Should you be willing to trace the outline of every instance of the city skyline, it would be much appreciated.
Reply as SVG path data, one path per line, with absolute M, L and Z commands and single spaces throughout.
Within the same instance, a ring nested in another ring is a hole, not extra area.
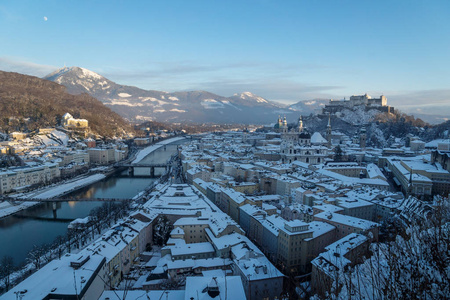
M 450 23 L 445 16 L 450 4 L 444 1 L 422 2 L 408 1 L 365 3 L 350 1 L 339 3 L 328 1 L 318 3 L 290 1 L 279 3 L 272 1 L 253 1 L 218 3 L 199 1 L 185 3 L 180 1 L 127 4 L 114 2 L 108 4 L 84 2 L 70 3 L 20 1 L 7 1 L 0 5 L 0 36 L 4 42 L 0 54 L 0 69 L 33 75 L 41 77 L 64 65 L 83 67 L 96 72 L 118 83 L 149 89 L 170 91 L 205 90 L 225 96 L 248 91 L 273 101 L 289 103 L 316 98 L 331 98 L 340 99 L 355 94 L 386 95 L 390 104 L 410 113 L 450 115 L 450 90 L 447 86 L 450 71 L 450 63 L 448 59 Z
M 439 299 L 450 294 L 450 121 L 450 38 L 449 1 L 274 0 L 62 1 L 2 0 L 0 10 L 0 299 L 120 299 L 223 300 L 328 299 Z

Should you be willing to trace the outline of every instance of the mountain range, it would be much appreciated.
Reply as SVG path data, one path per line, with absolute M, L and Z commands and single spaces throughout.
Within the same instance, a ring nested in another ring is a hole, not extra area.
M 202 123 L 225 123 L 262 124 L 275 123 L 279 115 L 284 115 L 291 121 L 297 120 L 300 114 L 308 115 L 320 109 L 328 100 L 321 99 L 304 101 L 288 106 L 260 97 L 249 92 L 237 93 L 230 97 L 226 97 L 205 91 L 186 91 L 169 93 L 164 91 L 146 90 L 132 86 L 120 85 L 92 71 L 78 67 L 64 67 L 43 78 L 65 86 L 70 94 L 79 94 L 86 93 L 96 98 L 117 113 L 132 122 L 154 121 L 167 122 Z

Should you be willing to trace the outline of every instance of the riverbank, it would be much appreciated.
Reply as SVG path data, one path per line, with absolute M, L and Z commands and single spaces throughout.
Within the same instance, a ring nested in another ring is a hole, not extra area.
M 24 194 L 16 194 L 11 196 L 19 199 L 22 198 L 38 198 L 47 199 L 72 193 L 89 185 L 104 179 L 116 173 L 118 171 L 110 166 L 103 166 L 95 169 L 91 169 L 90 172 L 94 171 L 103 172 L 87 176 L 83 175 L 69 180 L 69 181 L 52 186 L 37 190 Z M 40 202 L 27 202 L 12 204 L 6 201 L 0 202 L 0 219 L 13 215 L 16 213 L 40 204 Z M 151 153 L 164 146 L 175 142 L 181 140 L 185 139 L 185 137 L 175 137 L 173 138 L 167 139 L 147 147 L 141 150 L 136 154 L 132 163 L 138 163 Z
M 36 246 L 43 247 L 50 251 L 43 256 L 43 262 L 62 253 L 55 252 L 62 244 L 56 240 L 59 235 L 66 238 L 68 222 L 58 220 L 66 220 L 86 217 L 94 209 L 101 206 L 103 202 L 78 202 L 74 201 L 57 203 L 56 211 L 52 203 L 44 203 L 13 216 L 0 220 L 0 257 L 7 255 L 13 257 L 15 264 L 19 265 L 26 264 L 24 268 L 14 273 L 13 277 L 19 280 L 33 272 L 34 268 L 32 264 L 27 264 L 30 252 Z M 105 179 L 92 184 L 87 184 L 87 186 L 69 194 L 69 197 L 82 198 L 115 198 L 130 199 L 129 204 L 133 209 L 149 199 L 152 190 L 169 176 L 162 176 L 158 179 L 129 177 L 118 174 L 108 175 L 109 168 L 99 167 L 92 171 L 104 173 Z M 164 163 L 177 152 L 177 141 L 184 142 L 178 138 L 159 145 L 167 144 L 167 149 L 159 147 L 154 151 L 145 150 L 149 155 L 139 163 L 151 163 Z M 31 194 L 36 197 L 50 197 L 76 187 L 76 183 L 67 181 L 49 188 L 27 193 L 31 198 Z M 84 247 L 98 237 L 97 232 L 92 237 L 92 232 L 83 237 L 80 247 Z M 71 253 L 75 253 L 80 250 L 72 248 Z M 116 171 L 120 168 L 110 168 Z M 64 189 L 63 184 L 68 184 Z
M 47 199 L 59 196 L 62 196 L 82 188 L 86 186 L 106 178 L 105 174 L 96 174 L 88 176 L 84 176 L 81 178 L 76 178 L 62 184 L 35 191 L 25 194 L 17 194 L 12 196 L 16 198 L 20 201 L 20 198 L 36 198 Z M 14 214 L 25 209 L 32 207 L 36 205 L 40 204 L 40 202 L 25 202 L 15 205 L 5 201 L 0 204 L 0 219 Z
M 136 164 L 143 160 L 144 158 L 154 151 L 164 146 L 175 142 L 180 140 L 187 139 L 184 137 L 176 137 L 174 138 L 170 138 L 147 147 L 143 149 L 138 152 L 135 158 L 132 162 L 132 164 Z

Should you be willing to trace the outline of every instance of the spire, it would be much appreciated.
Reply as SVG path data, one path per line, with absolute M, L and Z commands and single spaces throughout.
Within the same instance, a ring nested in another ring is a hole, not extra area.
M 331 144 L 332 136 L 331 119 L 331 114 L 329 113 L 328 125 L 327 126 L 326 135 L 328 148 L 331 148 L 332 142 Z
M 284 116 L 283 123 L 283 127 L 282 125 L 283 129 L 283 133 L 287 133 L 288 129 L 287 120 L 286 121 L 286 116 Z
M 303 131 L 303 126 L 302 115 L 300 115 L 298 130 L 300 133 Z
M 279 115 L 277 123 L 278 129 L 279 130 L 281 130 L 282 126 L 282 120 L 280 115 Z

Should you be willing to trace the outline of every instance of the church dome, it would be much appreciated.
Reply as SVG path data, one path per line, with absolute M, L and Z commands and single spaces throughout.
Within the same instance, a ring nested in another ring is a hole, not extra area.
M 299 135 L 299 138 L 304 139 L 310 139 L 311 137 L 311 135 L 307 132 L 303 131 L 305 132 L 301 132 Z

